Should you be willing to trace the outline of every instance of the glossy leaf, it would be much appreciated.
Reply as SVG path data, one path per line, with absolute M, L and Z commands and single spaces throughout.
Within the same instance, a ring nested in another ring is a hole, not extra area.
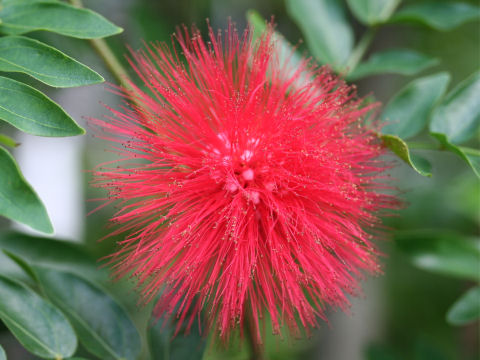
M 439 60 L 412 50 L 406 49 L 392 49 L 373 54 L 368 60 L 358 65 L 351 74 L 347 76 L 348 80 L 355 80 L 369 76 L 389 73 L 391 74 L 410 75 L 414 75 L 439 63 Z
M 42 136 L 55 137 L 72 136 L 84 134 L 84 130 L 76 124 L 72 118 L 57 104 L 39 91 L 23 83 L 4 77 L 0 76 L 0 119 L 4 120 L 22 131 L 35 135 Z
M 41 30 L 53 32 L 72 37 L 87 39 L 105 37 L 120 33 L 122 29 L 116 26 L 102 16 L 90 10 L 77 8 L 61 2 L 48 1 L 30 3 L 20 2 L 8 3 L 4 5 L 1 15 L 0 32 L 9 35 L 18 35 L 27 33 L 33 31 Z
M 401 0 L 347 0 L 349 6 L 352 11 L 356 17 L 358 19 L 365 24 L 369 25 L 373 25 L 377 24 L 382 23 L 389 19 L 392 14 L 398 5 Z
M 446 317 L 448 322 L 453 325 L 464 325 L 475 321 L 480 319 L 480 287 L 477 286 L 469 290 L 458 299 L 452 306 L 448 311 Z M 480 272 L 480 269 L 477 270 Z
M 419 156 L 416 156 L 411 154 L 407 144 L 403 140 L 397 136 L 384 134 L 381 138 L 385 146 L 387 147 L 402 160 L 407 164 L 414 170 L 421 175 L 429 177 L 431 176 L 431 166 L 429 162 L 425 159 Z
M 465 147 L 461 147 L 450 143 L 444 134 L 439 134 L 435 133 L 431 135 L 433 135 L 440 143 L 443 148 L 457 155 L 465 161 L 472 169 L 476 175 L 476 176 L 480 178 L 480 150 Z
M 39 282 L 47 297 L 56 305 L 63 310 L 73 325 L 83 346 L 90 352 L 103 359 L 119 359 L 133 360 L 137 358 L 141 348 L 140 337 L 134 325 L 126 313 L 111 296 L 92 283 L 74 274 L 40 266 L 33 266 L 34 271 L 38 278 Z
M 445 134 L 449 142 L 456 144 L 462 143 L 466 141 L 476 134 L 480 125 L 480 72 L 477 72 L 462 82 L 448 94 L 446 98 L 434 111 L 430 125 L 430 131 L 433 133 Z
M 42 358 L 54 358 L 59 359 L 71 356 L 75 352 L 77 345 L 77 339 L 73 329 L 63 314 L 55 307 L 44 300 L 34 292 L 22 284 L 4 277 L 0 275 L 0 318 L 11 332 L 28 351 Z
M 44 205 L 35 192 L 22 175 L 14 159 L 4 148 L 0 147 L 0 167 L 1 171 L 0 182 L 0 215 L 27 225 L 36 230 L 48 233 L 53 233 L 53 228 Z
M 90 256 L 85 251 L 83 247 L 68 241 L 57 240 L 49 238 L 38 237 L 15 232 L 4 232 L 0 234 L 0 249 L 6 250 L 10 253 L 22 258 L 30 264 L 42 265 L 61 270 L 73 272 L 95 280 L 103 281 L 109 278 L 104 270 L 98 269 L 98 263 Z
M 425 25 L 441 31 L 446 31 L 451 30 L 466 22 L 473 21 L 480 18 L 480 7 L 466 3 L 458 2 L 430 1 L 432 2 L 426 2 L 416 3 L 406 6 L 397 12 L 391 19 L 392 22 L 413 23 L 417 23 Z
M 389 102 L 386 106 L 381 117 L 387 124 L 383 127 L 382 132 L 387 134 L 395 135 L 406 140 L 418 134 L 427 124 L 432 110 L 434 106 L 445 93 L 450 77 L 448 73 L 440 73 L 430 76 L 419 78 L 411 82 L 397 93 Z
M 287 0 L 286 3 L 288 12 L 292 18 L 303 32 L 311 53 L 318 61 L 324 64 L 330 64 L 334 69 L 341 70 L 345 64 L 352 50 L 353 44 L 353 32 L 351 27 L 345 16 L 341 2 L 334 0 Z
M 10 147 L 17 147 L 19 144 L 14 140 L 8 136 L 3 134 L 0 134 L 0 145 L 2 145 Z
M 0 344 L 0 360 L 7 360 L 7 357 L 5 352 L 2 346 Z
M 175 324 L 170 321 L 165 325 L 162 321 L 152 320 L 148 328 L 148 334 L 147 332 L 149 346 L 152 359 L 159 360 L 175 360 L 179 359 L 198 360 L 202 360 L 206 344 L 206 341 L 199 332 L 199 325 L 197 319 L 195 319 L 189 333 L 185 334 L 185 328 L 184 326 L 175 337 Z
M 56 87 L 71 87 L 87 85 L 102 82 L 103 78 L 98 74 L 84 65 L 54 48 L 41 42 L 26 37 L 18 36 L 8 36 L 4 37 L 0 37 L 0 71 L 9 72 L 19 72 L 27 74 L 48 85 Z
M 476 281 L 480 281 L 480 240 L 468 238 L 461 235 L 444 231 L 433 231 L 428 231 L 405 233 L 398 232 L 395 237 L 395 241 L 398 246 L 411 260 L 413 264 L 420 268 L 433 272 L 465 279 L 470 279 Z

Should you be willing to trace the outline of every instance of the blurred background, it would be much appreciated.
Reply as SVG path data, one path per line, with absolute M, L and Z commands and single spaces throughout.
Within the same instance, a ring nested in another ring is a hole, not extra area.
M 266 346 L 269 359 L 377 360 L 404 359 L 479 359 L 479 323 L 460 327 L 448 325 L 444 316 L 453 302 L 474 283 L 428 272 L 418 268 L 400 251 L 391 238 L 379 244 L 386 256 L 381 259 L 384 276 L 365 280 L 363 297 L 352 299 L 351 313 L 335 312 L 327 315 L 331 323 L 323 323 L 309 340 L 277 339 L 267 334 Z M 97 242 L 108 230 L 106 224 L 114 209 L 107 208 L 87 217 L 87 214 L 99 204 L 89 200 L 105 195 L 89 187 L 90 170 L 113 156 L 104 151 L 106 144 L 90 135 L 73 138 L 41 138 L 18 132 L 15 137 L 22 144 L 14 151 L 25 176 L 45 203 L 56 231 L 55 237 L 83 243 L 98 257 L 111 252 L 115 238 Z M 86 1 L 84 5 L 104 15 L 125 30 L 121 35 L 106 39 L 123 62 L 127 44 L 134 49 L 141 47 L 143 41 L 169 41 L 177 25 L 195 23 L 204 33 L 207 17 L 214 28 L 225 28 L 229 16 L 241 30 L 246 26 L 246 10 L 255 9 L 265 18 L 274 17 L 278 30 L 293 44 L 298 44 L 300 51 L 307 52 L 300 30 L 288 16 L 282 0 L 118 0 Z M 432 178 L 422 177 L 400 161 L 392 172 L 406 207 L 384 222 L 398 234 L 423 229 L 440 229 L 464 236 L 479 236 L 480 185 L 469 168 L 452 154 L 426 151 L 421 154 L 433 164 Z M 451 73 L 453 86 L 480 67 L 480 25 L 477 20 L 447 32 L 439 32 L 420 26 L 386 25 L 378 34 L 369 52 L 394 47 L 407 47 L 441 59 L 441 63 L 423 75 L 444 70 Z M 40 88 L 61 105 L 85 128 L 88 117 L 102 117 L 107 112 L 102 103 L 115 107 L 119 101 L 102 85 L 63 90 Z M 52 34 L 37 33 L 33 36 L 44 40 L 93 68 L 111 82 L 116 82 L 86 41 L 68 39 Z M 360 95 L 374 94 L 377 99 L 384 102 L 410 80 L 407 76 L 381 75 L 357 82 Z M 238 346 L 225 350 L 215 345 L 208 345 L 204 359 L 248 359 L 248 350 Z M 0 323 L 0 342 L 13 359 L 32 359 Z M 136 311 L 134 295 L 130 294 L 126 304 L 138 323 L 145 321 L 147 310 Z M 357 40 L 366 29 L 350 15 Z M 27 228 L 21 227 L 22 231 L 33 232 Z M 414 0 L 405 3 L 421 2 Z

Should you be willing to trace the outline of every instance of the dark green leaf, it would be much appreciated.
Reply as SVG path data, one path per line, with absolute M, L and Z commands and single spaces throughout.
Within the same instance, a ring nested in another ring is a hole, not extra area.
M 56 269 L 73 272 L 95 280 L 103 281 L 108 278 L 106 272 L 98 269 L 98 265 L 94 259 L 86 253 L 83 247 L 65 240 L 59 240 L 27 235 L 15 232 L 4 232 L 0 234 L 0 249 L 3 249 L 25 260 L 30 264 L 45 265 Z
M 33 266 L 34 270 L 47 297 L 56 305 L 63 310 L 72 323 L 83 346 L 90 352 L 104 359 L 122 359 L 133 360 L 137 358 L 141 348 L 140 337 L 134 325 L 124 310 L 108 294 L 88 281 L 72 273 L 64 272 L 41 266 Z
M 23 131 L 34 135 L 54 137 L 71 136 L 84 134 L 84 130 L 77 125 L 74 121 L 61 107 L 39 91 L 23 83 L 7 78 L 0 76 L 0 119 L 4 120 Z
M 431 1 L 433 2 L 425 2 L 417 3 L 404 7 L 394 15 L 391 19 L 392 22 L 413 23 L 418 23 L 443 31 L 451 30 L 464 23 L 475 20 L 480 18 L 480 7 L 466 3 L 458 2 Z
M 8 36 L 4 37 L 0 37 L 0 71 L 11 72 L 20 72 L 25 73 L 43 82 L 48 85 L 56 87 L 71 87 L 87 85 L 102 82 L 103 78 L 97 73 L 56 49 L 38 41 L 29 38 L 18 36 Z
M 26 181 L 20 171 L 14 159 L 4 148 L 0 147 L 0 167 L 1 171 L 0 182 L 0 215 L 25 224 L 39 231 L 47 233 L 53 233 L 53 228 L 48 216 L 47 212 L 43 204 L 33 189 Z
M 367 61 L 358 65 L 352 73 L 347 76 L 348 80 L 354 80 L 369 76 L 387 73 L 405 75 L 413 75 L 437 64 L 438 64 L 439 60 L 409 49 L 392 49 L 373 54 Z
M 19 144 L 14 140 L 8 136 L 3 134 L 0 134 L 0 145 L 2 145 L 10 147 L 17 147 Z
M 467 237 L 445 231 L 430 231 L 396 233 L 395 240 L 399 249 L 409 256 L 414 265 L 418 267 L 429 271 L 476 281 L 480 281 L 480 240 L 468 238 Z
M 447 313 L 447 320 L 450 324 L 455 325 L 464 325 L 469 323 L 475 321 L 480 318 L 480 287 L 476 286 L 468 291 L 459 298 L 452 306 Z M 477 270 L 480 272 L 480 269 Z
M 206 340 L 200 335 L 198 322 L 196 318 L 188 334 L 184 334 L 185 326 L 175 337 L 175 323 L 169 320 L 163 320 L 169 322 L 164 325 L 163 321 L 152 320 L 148 328 L 148 341 L 152 358 L 156 360 L 178 360 L 182 359 L 197 360 L 202 360 L 206 344 Z
M 385 146 L 387 147 L 401 159 L 411 167 L 418 173 L 423 176 L 431 177 L 431 166 L 429 162 L 425 159 L 419 156 L 415 156 L 411 154 L 407 145 L 403 140 L 396 136 L 392 135 L 381 135 L 381 138 Z
M 382 131 L 383 133 L 395 135 L 406 140 L 416 135 L 427 125 L 431 111 L 434 106 L 445 93 L 450 77 L 446 72 L 425 77 L 419 78 L 411 82 L 401 90 L 389 101 L 382 114 L 382 119 L 387 122 Z
M 43 358 L 54 358 L 59 359 L 71 356 L 75 352 L 77 345 L 77 339 L 73 329 L 70 324 L 61 312 L 55 307 L 44 300 L 34 292 L 22 284 L 4 277 L 0 275 L 0 317 L 4 323 L 12 333 L 27 350 L 36 355 Z
M 464 147 L 460 147 L 450 143 L 444 134 L 434 133 L 432 135 L 439 141 L 444 149 L 449 151 L 457 155 L 463 159 L 472 169 L 476 175 L 476 176 L 480 178 L 480 150 Z
M 353 44 L 353 32 L 351 27 L 345 16 L 343 8 L 340 1 L 334 0 L 286 0 L 287 10 L 290 15 L 302 31 L 312 54 L 319 62 L 329 64 L 336 70 L 342 70 L 352 50 Z
M 449 142 L 456 144 L 463 143 L 473 136 L 477 131 L 480 124 L 480 72 L 477 72 L 459 84 L 456 88 L 451 91 L 443 102 L 439 106 L 435 108 L 430 125 L 430 131 L 433 133 L 440 133 L 445 134 Z
M 0 360 L 7 360 L 6 354 L 2 346 L 0 344 Z
M 395 9 L 399 5 L 400 0 L 347 0 L 349 6 L 352 11 L 357 18 L 358 19 L 365 24 L 369 25 L 373 25 L 377 24 L 382 23 L 389 19 Z
M 39 30 L 49 31 L 72 37 L 87 39 L 105 37 L 120 33 L 122 29 L 116 26 L 100 15 L 90 10 L 77 8 L 61 2 L 43 1 L 45 2 L 5 4 L 1 14 L 2 23 L 0 25 L 0 32 L 10 35 L 17 35 Z

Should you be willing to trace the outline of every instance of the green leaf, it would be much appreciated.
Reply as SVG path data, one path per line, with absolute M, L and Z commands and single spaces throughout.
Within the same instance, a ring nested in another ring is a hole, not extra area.
M 382 134 L 381 138 L 385 146 L 388 148 L 420 175 L 430 177 L 431 175 L 431 166 L 429 162 L 425 159 L 419 156 L 413 155 L 411 154 L 407 144 L 403 140 L 398 137 L 394 135 L 390 135 Z
M 57 104 L 39 91 L 23 83 L 7 78 L 0 76 L 0 119 L 4 120 L 23 131 L 34 135 L 54 137 L 72 136 L 84 134 L 84 130 L 76 124 L 72 118 Z
M 53 231 L 53 227 L 50 221 L 46 210 L 42 202 L 32 188 L 26 181 L 20 171 L 14 159 L 4 148 L 0 147 L 0 167 L 1 171 L 0 182 L 0 215 L 27 225 L 36 230 L 51 234 Z
M 5 352 L 2 346 L 0 344 L 0 360 L 7 360 L 7 357 Z
M 340 2 L 336 0 L 286 0 L 287 11 L 302 31 L 312 54 L 319 62 L 329 64 L 336 70 L 342 70 L 352 50 L 353 44 L 353 32 L 351 27 L 345 16 L 344 10 Z
M 453 325 L 464 325 L 475 321 L 480 318 L 480 287 L 476 286 L 468 291 L 464 294 L 452 305 L 448 311 L 446 316 L 447 322 Z
M 438 140 L 444 149 L 449 151 L 457 155 L 465 161 L 472 169 L 476 175 L 476 176 L 480 178 L 480 150 L 464 147 L 460 147 L 450 143 L 444 134 L 434 133 L 432 135 Z
M 153 319 L 148 327 L 148 333 L 147 333 L 150 352 L 152 359 L 159 360 L 175 360 L 179 359 L 200 360 L 203 358 L 206 342 L 199 332 L 199 325 L 197 319 L 195 319 L 188 334 L 185 334 L 185 325 L 175 337 L 175 323 L 169 319 L 167 323 Z
M 422 269 L 437 273 L 476 281 L 480 281 L 480 273 L 479 269 L 480 257 L 480 240 L 468 238 L 464 236 L 446 231 L 440 230 L 397 233 L 395 237 L 395 241 L 399 249 L 408 255 L 413 264 Z
M 273 39 L 274 44 L 278 52 L 280 62 L 280 66 L 290 65 L 292 68 L 297 66 L 301 63 L 302 57 L 296 53 L 292 45 L 278 32 L 274 32 Z M 246 16 L 249 23 L 253 28 L 252 37 L 254 41 L 258 39 L 262 36 L 267 29 L 267 24 L 265 19 L 261 17 L 259 13 L 254 10 L 249 10 Z
M 480 70 L 463 81 L 454 89 L 450 92 L 442 103 L 435 108 L 430 125 L 430 131 L 433 133 L 440 133 L 445 134 L 449 142 L 456 144 L 463 143 L 472 137 L 477 131 L 480 124 Z
M 90 352 L 103 359 L 119 359 L 135 360 L 139 354 L 141 347 L 140 337 L 134 325 L 124 310 L 107 293 L 88 281 L 74 274 L 40 266 L 33 266 L 41 287 L 48 298 L 56 305 L 63 310 L 72 323 L 83 346 Z
M 377 24 L 382 23 L 389 19 L 392 14 L 400 2 L 400 0 L 347 0 L 349 6 L 356 18 L 366 25 L 373 25 Z
M 3 249 L 25 260 L 30 264 L 39 265 L 43 265 L 60 270 L 72 272 L 99 281 L 108 280 L 108 276 L 104 270 L 98 269 L 98 265 L 94 259 L 86 253 L 84 247 L 65 240 L 57 240 L 49 238 L 37 237 L 15 232 L 0 232 L 0 249 Z
M 448 73 L 439 73 L 431 76 L 419 78 L 411 82 L 397 93 L 389 102 L 386 106 L 381 117 L 387 123 L 382 130 L 383 133 L 394 135 L 404 139 L 410 138 L 416 135 L 425 127 L 428 122 L 430 114 L 434 106 L 445 93 L 450 77 Z
M 48 85 L 56 87 L 71 87 L 80 86 L 98 83 L 104 81 L 102 77 L 91 69 L 52 47 L 33 39 L 19 36 L 7 36 L 5 37 L 0 37 L 0 71 L 11 72 L 19 72 L 27 74 Z
M 410 23 L 418 23 L 428 26 L 437 30 L 446 31 L 451 30 L 467 22 L 476 20 L 480 18 L 480 7 L 466 3 L 458 2 L 430 1 L 432 2 L 422 2 L 406 6 L 399 11 L 391 18 L 391 22 Z
M 406 49 L 392 49 L 373 54 L 367 61 L 360 64 L 356 67 L 352 73 L 347 76 L 347 80 L 355 80 L 369 76 L 387 73 L 405 75 L 414 75 L 439 63 L 439 60 L 412 50 Z
M 9 35 L 18 35 L 27 33 L 33 31 L 41 30 L 53 32 L 72 37 L 85 39 L 100 38 L 109 36 L 120 33 L 122 29 L 116 26 L 100 15 L 90 10 L 77 8 L 61 2 L 49 1 L 44 2 L 26 3 L 18 3 L 6 4 L 1 13 L 2 22 L 0 25 L 0 32 Z
M 10 147 L 17 147 L 19 144 L 14 140 L 8 136 L 3 134 L 0 134 L 0 145 L 2 145 Z
M 42 358 L 54 358 L 59 359 L 71 356 L 75 352 L 77 345 L 77 339 L 73 329 L 68 321 L 58 309 L 44 300 L 34 292 L 20 283 L 1 276 L 0 277 L 0 318 L 11 332 L 28 351 Z

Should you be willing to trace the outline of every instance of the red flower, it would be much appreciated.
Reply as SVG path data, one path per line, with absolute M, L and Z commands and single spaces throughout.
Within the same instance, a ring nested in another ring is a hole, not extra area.
M 355 293 L 363 272 L 378 272 L 377 253 L 372 243 L 372 228 L 378 221 L 375 212 L 392 206 L 392 199 L 381 192 L 380 173 L 387 167 L 379 158 L 382 148 L 373 130 L 362 120 L 371 107 L 362 107 L 362 100 L 355 98 L 355 91 L 325 68 L 316 68 L 305 61 L 296 69 L 280 63 L 272 46 L 271 31 L 259 41 L 252 42 L 249 32 L 240 35 L 230 26 L 223 40 L 211 30 L 209 42 L 204 42 L 197 30 L 177 36 L 185 60 L 162 44 L 133 54 L 132 65 L 148 91 L 135 87 L 136 95 L 129 94 L 130 104 L 119 111 L 111 109 L 114 117 L 95 123 L 108 135 L 100 135 L 123 146 L 115 149 L 122 155 L 114 167 L 105 164 L 96 173 L 96 185 L 108 189 L 110 198 L 120 206 L 112 221 L 120 226 L 113 234 L 127 233 L 112 258 L 117 274 L 137 277 L 146 302 L 161 294 L 156 310 L 160 314 L 173 312 L 189 326 L 203 308 L 209 325 L 218 330 L 221 337 L 226 338 L 230 331 L 250 317 L 260 343 L 259 319 L 268 311 L 275 332 L 285 324 L 295 333 L 315 326 L 328 305 L 345 308 L 348 303 L 347 294 Z

